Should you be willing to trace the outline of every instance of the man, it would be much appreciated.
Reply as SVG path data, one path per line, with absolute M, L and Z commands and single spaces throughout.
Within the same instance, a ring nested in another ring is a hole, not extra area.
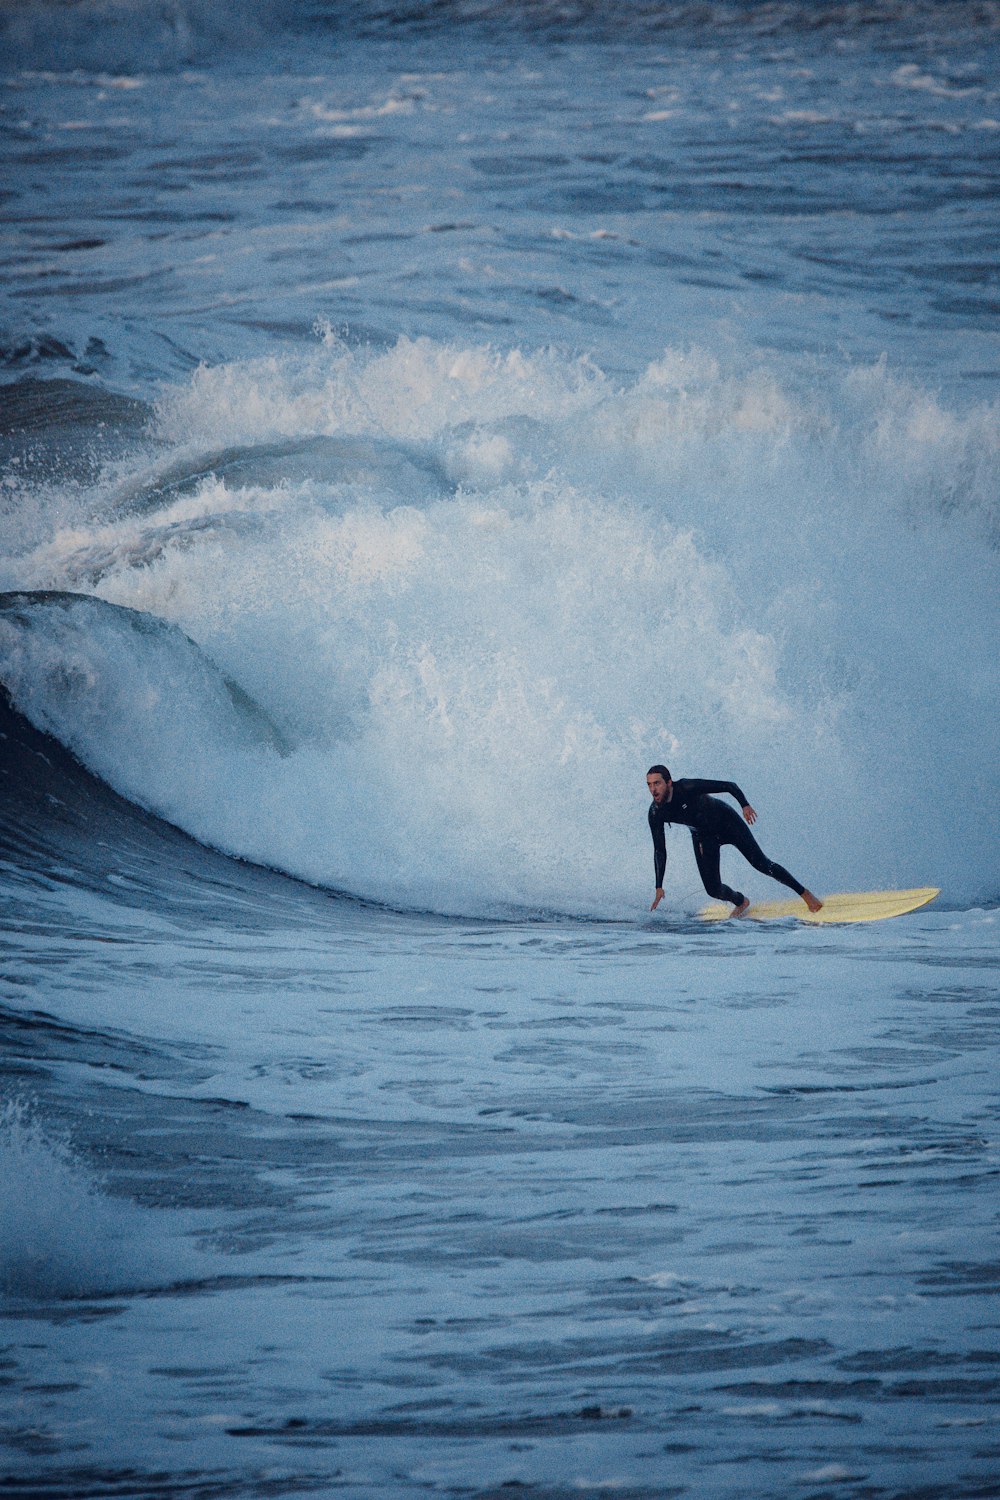
M 715 792 L 728 793 L 739 803 L 746 823 L 751 826 L 758 816 L 738 786 L 732 782 L 691 779 L 672 780 L 669 770 L 660 763 L 651 767 L 647 774 L 647 783 L 652 799 L 648 819 L 653 839 L 656 888 L 651 910 L 655 910 L 664 897 L 663 880 L 666 864 L 664 824 L 680 824 L 690 828 L 697 866 L 705 888 L 710 896 L 734 903 L 733 916 L 742 916 L 750 904 L 747 897 L 722 883 L 720 875 L 720 856 L 722 844 L 733 844 L 753 867 L 795 891 L 805 902 L 811 912 L 817 912 L 823 904 L 784 868 L 766 857 L 755 839 L 732 809 L 707 794 Z

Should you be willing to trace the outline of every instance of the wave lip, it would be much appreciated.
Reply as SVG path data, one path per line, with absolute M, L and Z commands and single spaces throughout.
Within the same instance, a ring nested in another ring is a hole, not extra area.
M 176 627 L 148 613 L 68 591 L 46 590 L 0 593 L 0 637 L 6 650 L 4 669 L 6 686 L 38 725 L 78 750 L 99 726 L 88 725 L 83 714 L 75 716 L 76 744 L 72 730 L 59 733 L 62 711 L 69 702 L 82 709 L 99 681 L 117 701 L 134 683 L 115 681 L 115 667 L 128 669 L 130 653 L 139 654 L 147 686 L 147 703 L 156 708 L 176 689 L 196 692 L 202 711 L 210 703 L 217 711 L 216 722 L 203 727 L 222 735 L 239 732 L 253 742 L 266 744 L 281 754 L 288 749 L 277 727 L 241 688 L 222 674 L 192 640 Z M 183 712 L 184 702 L 174 703 L 175 710 Z M 132 715 L 135 728 L 141 716 Z M 162 680 L 155 681 L 158 666 Z
M 35 726 L 15 705 L 7 688 L 0 684 L 0 848 L 8 901 L 17 905 L 17 891 L 43 883 L 56 889 L 65 885 L 91 891 L 122 905 L 171 918 L 232 925 L 269 925 L 287 908 L 304 920 L 313 894 L 272 871 L 240 863 L 192 839 L 186 832 L 123 796 L 92 772 L 57 735 Z M 105 617 L 126 630 L 172 638 L 169 626 L 76 594 L 0 594 L 0 630 L 18 616 L 22 631 L 57 610 L 88 620 Z M 252 725 L 265 744 L 272 730 L 247 698 L 231 685 L 235 722 Z M 330 899 L 316 896 L 323 919 L 330 913 Z M 61 719 L 52 727 L 67 732 Z

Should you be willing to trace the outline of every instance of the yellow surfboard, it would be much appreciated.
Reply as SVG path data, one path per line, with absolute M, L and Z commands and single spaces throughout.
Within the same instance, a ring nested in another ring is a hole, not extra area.
M 941 892 L 936 888 L 919 888 L 907 890 L 833 894 L 823 897 L 823 906 L 816 914 L 810 913 L 804 902 L 798 898 L 752 904 L 741 919 L 768 920 L 792 917 L 811 924 L 852 923 L 882 920 L 911 912 L 933 901 Z M 727 903 L 714 903 L 703 908 L 699 914 L 703 921 L 719 921 L 732 917 L 733 907 Z

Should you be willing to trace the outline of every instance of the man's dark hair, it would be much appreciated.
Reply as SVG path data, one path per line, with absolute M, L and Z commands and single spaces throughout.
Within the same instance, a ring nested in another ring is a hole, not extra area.
M 647 776 L 651 775 L 658 774 L 663 778 L 665 782 L 669 782 L 671 779 L 669 770 L 663 764 L 655 764 L 648 769 Z

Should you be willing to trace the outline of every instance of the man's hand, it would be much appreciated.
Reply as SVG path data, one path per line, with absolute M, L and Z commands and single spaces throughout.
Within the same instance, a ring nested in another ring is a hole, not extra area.
M 757 819 L 757 815 L 754 809 L 749 804 L 743 807 L 742 811 L 744 818 L 748 825 L 754 824 Z
M 664 890 L 661 888 L 656 888 L 654 900 L 650 908 L 651 911 L 655 910 L 664 898 Z

